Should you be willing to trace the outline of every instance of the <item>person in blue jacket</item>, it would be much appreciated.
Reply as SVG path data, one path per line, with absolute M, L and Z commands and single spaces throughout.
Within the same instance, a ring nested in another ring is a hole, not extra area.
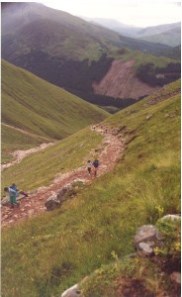
M 14 208 L 15 204 L 17 206 L 19 206 L 19 205 L 16 199 L 17 198 L 17 194 L 16 190 L 15 190 L 10 187 L 6 187 L 5 186 L 4 191 L 9 194 L 10 203 L 12 208 Z
M 28 197 L 28 194 L 27 193 L 23 191 L 19 191 L 19 190 L 14 182 L 10 187 L 12 189 L 16 191 L 16 197 L 20 196 L 18 195 L 21 194 L 23 195 L 23 198 Z

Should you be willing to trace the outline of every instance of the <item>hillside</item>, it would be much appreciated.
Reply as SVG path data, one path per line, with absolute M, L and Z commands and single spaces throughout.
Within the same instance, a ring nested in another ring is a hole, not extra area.
M 160 64 L 161 55 L 166 56 L 162 58 L 165 66 L 171 62 L 176 62 L 176 60 L 169 59 L 171 47 L 144 41 L 133 39 L 130 37 L 123 36 L 111 30 L 107 29 L 95 24 L 92 24 L 65 12 L 52 9 L 37 3 L 12 3 L 2 7 L 2 57 L 7 60 L 16 65 L 24 68 L 52 83 L 64 88 L 74 94 L 88 101 L 104 106 L 112 106 L 121 107 L 129 105 L 131 99 L 136 99 L 136 97 L 130 99 L 130 94 L 125 92 L 125 97 L 119 97 L 127 102 L 116 102 L 115 98 L 105 95 L 100 92 L 95 93 L 93 83 L 99 83 L 110 69 L 112 65 L 113 60 L 118 59 L 127 61 L 136 60 L 136 68 L 147 60 L 151 62 L 155 59 L 157 64 Z M 149 86 L 150 93 L 146 93 L 147 86 L 145 85 L 143 91 L 141 90 L 141 97 L 150 94 L 155 88 Z M 122 87 L 117 86 L 117 93 L 123 93 Z M 133 75 L 136 75 L 136 69 L 132 68 Z M 144 58 L 138 62 L 142 53 Z M 130 54 L 128 58 L 128 51 Z
M 179 25 L 175 27 L 177 28 L 173 28 L 165 31 L 161 33 L 150 35 L 148 37 L 147 33 L 146 35 L 142 35 L 142 37 L 140 37 L 140 39 L 152 42 L 154 42 L 169 45 L 173 46 L 174 47 L 180 45 L 181 43 L 180 36 L 181 38 L 181 29 L 180 25 Z
M 175 46 L 179 46 L 181 43 L 181 23 L 179 22 L 177 23 L 167 24 L 163 25 L 153 26 L 145 28 L 139 31 L 136 37 L 147 41 L 159 43 L 169 45 L 175 47 Z
M 13 131 L 12 128 L 20 128 L 35 135 L 29 135 L 29 139 L 27 142 L 27 146 L 35 145 L 35 143 L 46 142 L 61 139 L 89 125 L 89 124 L 99 122 L 109 115 L 108 113 L 101 109 L 93 105 L 88 103 L 72 94 L 39 78 L 27 71 L 12 65 L 6 61 L 2 61 L 2 123 L 10 125 L 9 128 L 2 126 L 2 137 L 3 149 L 5 145 L 7 151 L 12 151 L 12 146 L 20 149 L 21 138 L 26 138 L 22 131 Z M 26 142 L 22 139 L 22 144 Z
M 125 256 L 134 252 L 133 237 L 137 228 L 143 224 L 153 224 L 160 218 L 166 214 L 180 214 L 180 80 L 165 87 L 161 90 L 112 116 L 99 125 L 104 126 L 120 139 L 124 141 L 125 149 L 122 153 L 115 168 L 110 172 L 95 179 L 88 185 L 78 186 L 76 196 L 66 201 L 59 209 L 16 224 L 2 231 L 2 293 L 7 297 L 23 296 L 36 297 L 60 296 L 64 290 L 88 276 L 83 283 L 82 289 L 85 297 L 95 296 L 100 297 L 120 296 L 120 287 L 123 281 L 130 280 L 132 285 L 136 279 L 143 283 L 137 296 L 153 296 L 158 297 L 165 293 L 173 297 L 172 291 L 173 287 L 169 285 L 169 275 L 165 272 L 154 262 L 152 263 L 146 259 L 131 259 L 130 264 Z M 88 157 L 93 158 L 96 148 L 102 144 L 100 135 L 86 128 L 48 149 L 42 154 L 32 155 L 13 167 L 14 180 L 21 188 L 35 190 L 41 186 L 49 185 L 55 175 L 62 174 L 85 164 Z M 12 168 L 3 171 L 3 184 L 10 184 Z M 149 295 L 139 295 L 143 288 Z M 31 163 L 31 171 L 24 171 Z M 50 174 L 46 178 L 44 170 Z M 61 156 L 61 163 L 56 161 Z M 62 161 L 64 168 L 60 168 Z M 45 188 L 41 188 L 43 194 Z

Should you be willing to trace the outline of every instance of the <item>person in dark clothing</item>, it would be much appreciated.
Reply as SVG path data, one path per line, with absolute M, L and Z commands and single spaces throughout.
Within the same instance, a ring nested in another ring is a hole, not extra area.
M 97 175 L 97 171 L 99 166 L 99 162 L 98 159 L 96 159 L 93 161 L 94 173 L 95 178 Z

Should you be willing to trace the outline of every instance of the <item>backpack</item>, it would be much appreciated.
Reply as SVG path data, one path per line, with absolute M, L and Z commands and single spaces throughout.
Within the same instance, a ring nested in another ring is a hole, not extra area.
M 93 163 L 94 167 L 98 167 L 99 165 L 99 161 L 97 160 L 96 159 Z

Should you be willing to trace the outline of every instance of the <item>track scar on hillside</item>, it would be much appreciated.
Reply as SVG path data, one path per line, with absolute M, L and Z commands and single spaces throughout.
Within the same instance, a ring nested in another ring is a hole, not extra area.
M 34 193 L 30 194 L 28 198 L 21 199 L 20 203 L 20 207 L 13 208 L 13 209 L 8 206 L 2 206 L 1 217 L 1 227 L 12 226 L 21 221 L 37 215 L 44 212 L 47 212 L 45 205 L 46 200 L 51 196 L 59 192 L 63 187 L 73 183 L 77 181 L 81 181 L 85 184 L 91 184 L 95 178 L 89 176 L 86 165 L 87 159 L 92 157 L 87 157 L 85 160 L 85 166 L 80 167 L 69 172 L 58 175 L 50 185 L 46 187 L 41 187 L 37 189 Z M 91 130 L 95 132 L 103 135 L 103 139 L 101 143 L 98 148 L 91 151 L 89 155 L 97 154 L 100 164 L 98 171 L 97 178 L 104 174 L 113 170 L 118 160 L 123 157 L 123 153 L 125 148 L 124 141 L 121 136 L 117 134 L 115 129 L 111 129 L 107 128 L 102 125 L 96 124 L 98 125 L 91 126 Z

